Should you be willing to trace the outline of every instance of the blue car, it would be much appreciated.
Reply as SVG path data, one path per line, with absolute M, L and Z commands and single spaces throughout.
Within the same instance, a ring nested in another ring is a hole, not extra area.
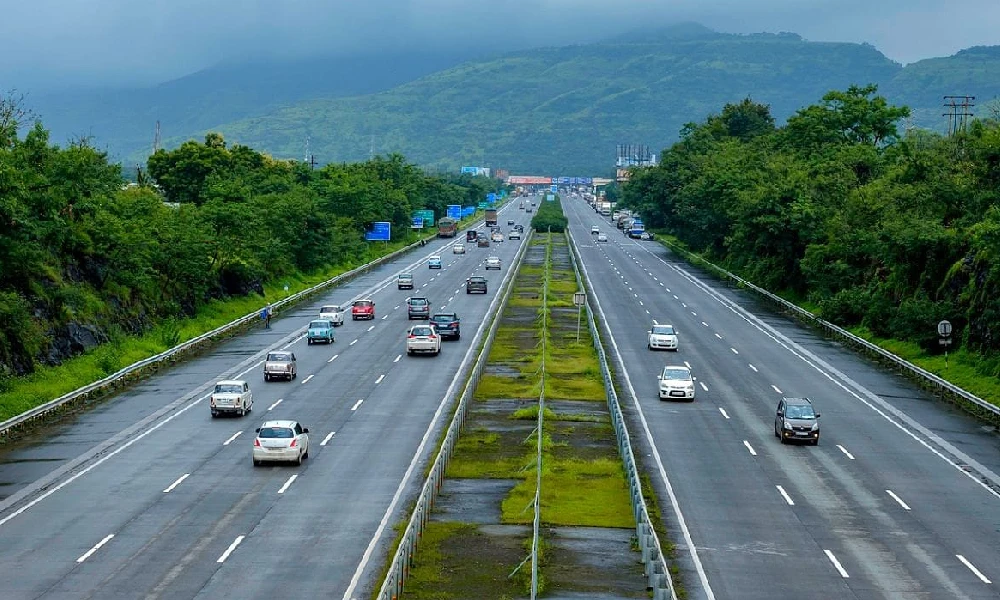
M 441 269 L 442 267 L 441 257 L 436 255 L 429 257 L 428 262 L 428 269 Z
M 307 339 L 307 344 L 311 345 L 316 342 L 323 341 L 327 343 L 331 343 L 335 342 L 334 325 L 331 320 L 323 319 L 311 321 L 308 328 Z

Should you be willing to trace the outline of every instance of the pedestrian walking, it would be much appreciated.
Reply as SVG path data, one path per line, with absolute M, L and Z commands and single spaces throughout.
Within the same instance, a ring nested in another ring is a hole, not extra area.
M 270 325 L 273 311 L 272 307 L 269 302 L 265 308 L 266 313 L 265 322 L 265 328 L 270 330 Z

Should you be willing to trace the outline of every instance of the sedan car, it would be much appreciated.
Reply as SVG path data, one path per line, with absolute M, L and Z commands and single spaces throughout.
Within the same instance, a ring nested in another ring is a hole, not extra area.
M 678 340 L 677 333 L 673 326 L 669 324 L 654 324 L 648 333 L 647 349 L 652 350 L 662 349 L 678 351 Z
M 600 234 L 599 234 L 597 238 L 597 242 L 607 242 L 608 238 L 606 234 L 602 233 Z
M 781 443 L 785 443 L 793 441 L 803 441 L 814 445 L 818 445 L 820 435 L 819 414 L 814 412 L 811 399 L 804 398 L 782 398 L 777 407 L 774 428 L 774 435 L 780 439 Z
M 256 431 L 256 435 L 253 443 L 252 458 L 254 466 L 259 466 L 265 462 L 293 462 L 300 465 L 309 455 L 309 429 L 295 421 L 285 420 L 265 421 Z
M 464 245 L 460 244 L 455 244 L 453 247 L 453 254 L 464 254 L 466 253 L 466 249 Z
M 375 317 L 375 305 L 373 300 L 369 299 L 362 299 L 354 302 L 352 306 L 352 320 L 357 320 L 362 319 L 373 320 Z
M 468 278 L 466 284 L 466 294 L 479 293 L 487 294 L 487 281 L 484 277 L 478 276 L 473 276 Z
M 334 326 L 331 321 L 324 319 L 318 319 L 310 322 L 308 327 L 307 336 L 307 346 L 321 341 L 328 344 L 335 342 Z
M 424 297 L 411 297 L 406 299 L 408 320 L 416 318 L 419 319 L 430 319 L 430 301 Z
M 397 289 L 401 290 L 404 289 L 413 289 L 414 285 L 413 279 L 413 275 L 410 273 L 400 273 L 397 277 Z
M 320 310 L 319 318 L 330 320 L 334 326 L 338 326 L 343 325 L 344 321 L 343 308 L 336 305 L 329 305 L 327 306 L 323 306 Z
M 696 378 L 692 376 L 690 369 L 685 366 L 668 366 L 664 367 L 662 372 L 658 377 L 659 398 L 662 400 L 667 399 L 684 399 L 692 401 L 695 399 L 695 384 Z
M 488 270 L 494 269 L 497 270 L 502 270 L 500 258 L 495 256 L 489 256 L 485 262 L 485 269 Z
M 406 351 L 409 356 L 415 353 L 430 353 L 436 355 L 440 353 L 441 349 L 441 338 L 432 325 L 414 325 L 408 330 L 406 344 Z
M 251 411 L 253 406 L 253 397 L 247 382 L 242 380 L 224 380 L 218 382 L 210 396 L 210 411 L 213 418 L 225 413 L 243 416 Z
M 267 354 L 264 365 L 263 373 L 265 381 L 270 381 L 276 378 L 286 379 L 290 381 L 297 377 L 297 373 L 296 358 L 293 352 L 285 351 L 275 351 Z
M 461 335 L 460 326 L 460 319 L 457 313 L 436 313 L 429 320 L 439 335 L 444 339 L 460 339 Z
M 442 269 L 442 258 L 438 255 L 432 255 L 428 260 L 428 269 Z

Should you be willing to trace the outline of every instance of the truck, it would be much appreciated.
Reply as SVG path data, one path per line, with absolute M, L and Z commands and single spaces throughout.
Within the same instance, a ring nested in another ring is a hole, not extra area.
M 604 202 L 599 202 L 597 208 L 599 213 L 603 216 L 611 216 L 612 212 L 611 203 L 606 201 Z
M 644 224 L 638 217 L 632 220 L 627 232 L 629 238 L 640 238 L 644 230 Z
M 485 226 L 496 226 L 498 222 L 497 219 L 497 210 L 494 208 L 487 208 L 485 211 Z
M 438 220 L 438 237 L 446 238 L 449 237 L 455 237 L 457 233 L 457 222 L 451 218 L 446 217 Z

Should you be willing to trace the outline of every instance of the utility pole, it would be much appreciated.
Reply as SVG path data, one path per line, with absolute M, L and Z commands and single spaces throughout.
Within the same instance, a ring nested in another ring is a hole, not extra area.
M 155 129 L 153 147 L 153 151 L 154 155 L 160 148 L 161 140 L 161 131 L 160 122 L 158 119 L 155 124 Z
M 970 101 L 975 100 L 975 96 L 959 95 L 948 95 L 944 97 L 945 102 L 943 106 L 949 110 L 941 115 L 949 118 L 948 127 L 948 133 L 949 137 L 965 132 L 969 117 L 974 116 L 969 109 L 975 105 Z
M 315 155 L 310 154 L 309 157 L 308 163 L 312 169 L 310 170 L 314 170 L 316 165 Z

